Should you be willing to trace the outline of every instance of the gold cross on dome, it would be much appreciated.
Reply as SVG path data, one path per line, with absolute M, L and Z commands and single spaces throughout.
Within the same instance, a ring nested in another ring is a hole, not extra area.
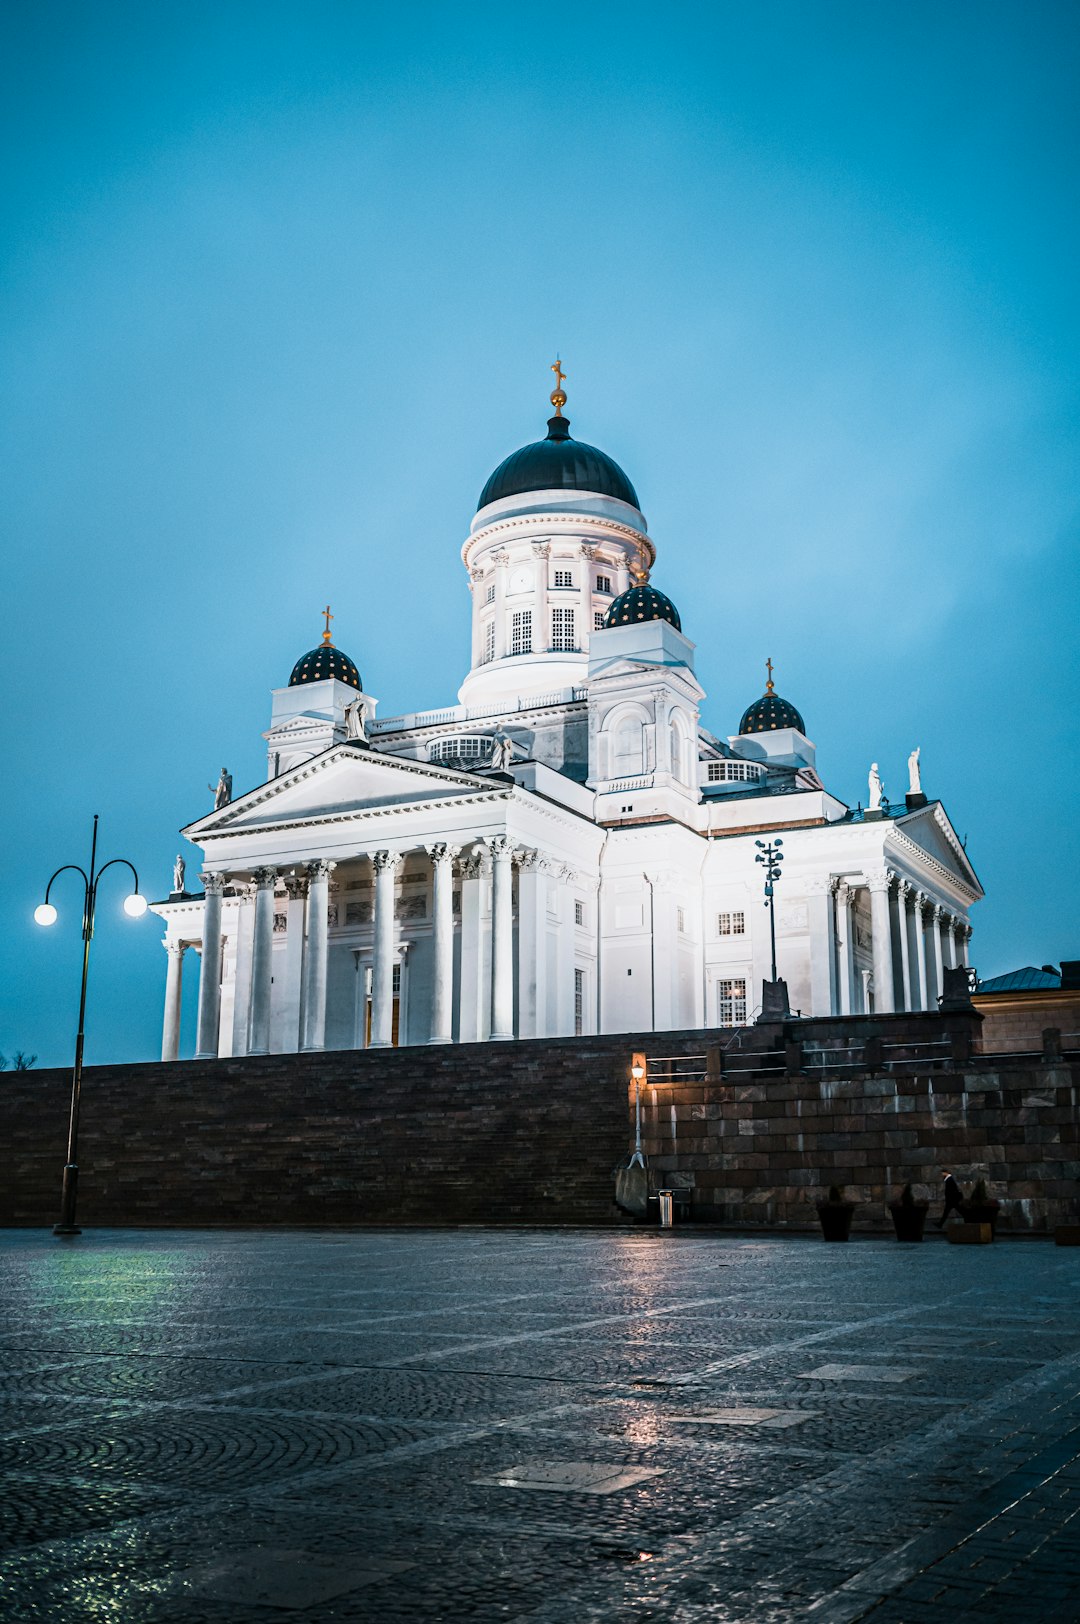
M 775 692 L 772 673 L 774 668 L 773 663 L 770 656 L 766 662 L 768 677 L 766 688 L 766 693 L 771 694 Z
M 551 369 L 556 376 L 557 384 L 557 388 L 561 389 L 561 386 L 565 379 L 566 375 L 561 368 L 561 358 L 557 358 L 556 362 L 552 365 Z
M 329 603 L 324 610 L 325 624 L 325 628 L 322 637 L 322 641 L 325 645 L 332 646 L 332 641 L 330 631 L 330 622 L 334 617 L 332 616 Z
M 566 403 L 567 398 L 562 386 L 566 376 L 561 367 L 561 357 L 557 359 L 550 369 L 556 376 L 557 383 L 549 398 L 554 408 L 557 418 L 562 416 L 562 408 Z

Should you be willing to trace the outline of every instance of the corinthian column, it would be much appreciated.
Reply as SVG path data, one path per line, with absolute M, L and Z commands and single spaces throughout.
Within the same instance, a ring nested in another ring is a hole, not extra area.
M 196 1058 L 214 1058 L 218 1055 L 220 1018 L 222 941 L 221 920 L 221 904 L 226 878 L 223 874 L 202 874 L 205 893 L 202 928 L 202 940 L 196 1050 Z
M 371 1047 L 392 1046 L 395 877 L 402 863 L 402 854 L 384 850 L 374 853 L 372 860 L 375 875 L 374 906 Z
M 898 918 L 901 960 L 902 999 L 904 1011 L 910 1011 L 913 1007 L 912 998 L 909 930 L 909 900 L 912 888 L 908 882 L 900 881 L 897 888 Z
M 852 890 L 846 881 L 840 880 L 837 885 L 836 894 L 838 949 L 839 1013 L 848 1017 L 852 1012 L 853 966 L 852 943 Z
M 513 939 L 512 894 L 512 849 L 508 836 L 496 836 L 488 842 L 492 860 L 492 928 L 491 1039 L 496 1040 L 513 1039 Z
M 875 1013 L 892 1013 L 896 1007 L 893 982 L 893 961 L 889 894 L 891 879 L 889 872 L 883 869 L 867 875 L 871 901 L 872 947 L 875 991 L 874 1006 Z
M 430 1043 L 448 1043 L 452 1041 L 453 997 L 453 862 L 461 848 L 442 843 L 426 848 L 433 865 L 433 986 Z
M 328 898 L 330 873 L 336 865 L 332 861 L 316 860 L 306 865 L 308 880 L 306 947 L 304 959 L 302 1027 L 301 1048 L 307 1051 L 317 1051 L 325 1048 L 326 1004 L 328 953 Z
M 183 958 L 187 944 L 180 942 L 165 942 L 168 959 L 162 1046 L 162 1061 L 172 1061 L 178 1060 L 180 1031 Z
M 251 977 L 251 1006 L 249 1054 L 267 1054 L 270 1048 L 271 986 L 273 946 L 274 892 L 277 871 L 272 868 L 259 868 L 254 871 L 253 878 L 256 887 Z
M 932 987 L 928 1008 L 936 1008 L 938 998 L 943 994 L 942 952 L 941 931 L 940 924 L 943 911 L 940 905 L 933 904 L 930 909 L 930 953 L 929 976 Z
M 924 909 L 928 899 L 923 892 L 917 891 L 914 904 L 917 983 L 917 1000 L 913 1007 L 924 1011 L 929 1008 Z

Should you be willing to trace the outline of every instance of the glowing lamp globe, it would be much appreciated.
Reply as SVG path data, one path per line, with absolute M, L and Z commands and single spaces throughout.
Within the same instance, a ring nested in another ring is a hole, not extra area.
M 140 917 L 146 912 L 148 904 L 145 898 L 137 892 L 128 896 L 123 903 L 124 910 L 129 917 L 134 918 Z
M 34 917 L 36 922 L 42 926 L 50 926 L 57 920 L 57 912 L 54 906 L 48 903 L 42 903 L 35 908 Z

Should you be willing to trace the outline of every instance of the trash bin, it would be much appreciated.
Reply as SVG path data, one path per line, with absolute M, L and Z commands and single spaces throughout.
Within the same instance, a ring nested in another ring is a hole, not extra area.
M 660 1227 L 672 1227 L 673 1221 L 673 1194 L 671 1190 L 660 1190 L 658 1194 L 660 1213 Z

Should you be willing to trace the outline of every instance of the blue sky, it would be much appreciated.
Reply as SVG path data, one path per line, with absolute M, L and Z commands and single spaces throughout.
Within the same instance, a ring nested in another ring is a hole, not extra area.
M 731 733 L 773 655 L 779 689 L 802 709 L 828 786 L 854 804 L 876 758 L 890 791 L 902 791 L 907 751 L 921 744 L 926 791 L 943 798 L 989 894 L 977 911 L 973 956 L 983 974 L 1080 955 L 1073 807 L 1077 782 L 1077 97 L 1080 17 L 1074 4 L 793 3 L 551 7 L 56 3 L 42 0 L 0 18 L 0 122 L 5 182 L 0 224 L 0 505 L 5 561 L 3 869 L 0 902 L 0 1053 L 22 1047 L 61 1064 L 72 1048 L 79 949 L 75 891 L 51 932 L 31 923 L 43 882 L 60 862 L 83 860 L 93 811 L 101 812 L 103 852 L 133 858 L 153 895 L 167 890 L 179 828 L 202 812 L 223 761 L 241 790 L 261 781 L 270 692 L 318 637 L 322 604 L 385 714 L 448 702 L 468 665 L 469 598 L 458 552 L 486 474 L 512 449 L 543 432 L 551 358 L 562 351 L 573 432 L 614 454 L 637 486 L 660 554 L 654 580 L 679 604 L 707 693 L 705 725 Z M 159 1049 L 165 962 L 155 922 L 129 923 L 103 883 L 93 967 L 87 1058 L 152 1058 Z

